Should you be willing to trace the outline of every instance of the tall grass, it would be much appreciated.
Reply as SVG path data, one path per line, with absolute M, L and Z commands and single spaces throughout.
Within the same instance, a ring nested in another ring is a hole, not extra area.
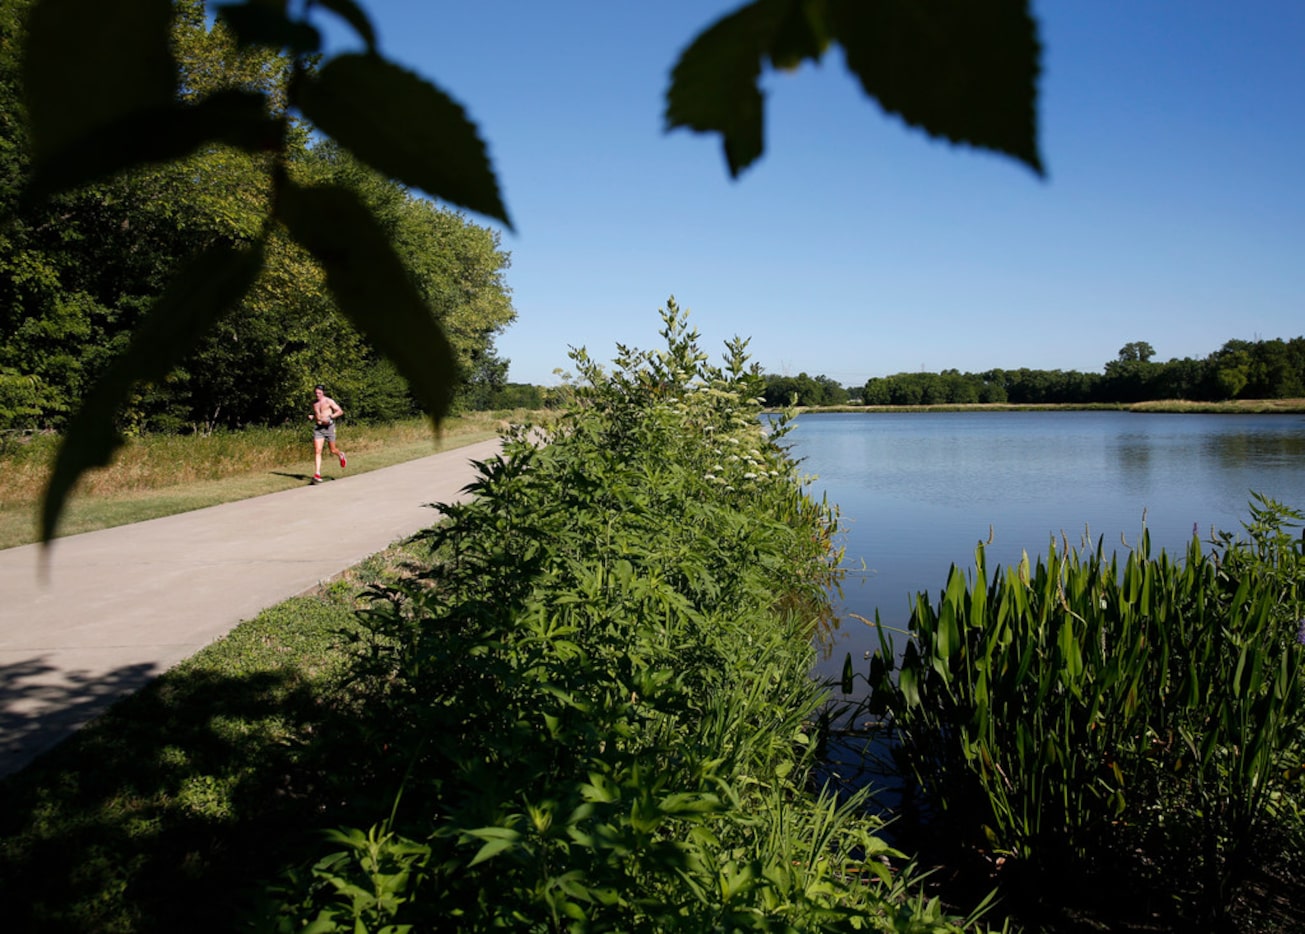
M 146 435 L 129 439 L 110 466 L 88 472 L 77 485 L 60 525 L 59 534 L 64 535 L 120 525 L 286 489 L 308 480 L 313 462 L 311 440 L 307 428 L 283 427 L 216 432 L 209 435 Z M 526 416 L 524 411 L 469 413 L 444 420 L 438 437 L 424 418 L 379 425 L 340 425 L 339 444 L 348 453 L 350 473 L 365 472 L 489 438 L 512 420 Z M 40 434 L 22 437 L 10 436 L 0 447 L 0 467 L 5 481 L 0 487 L 0 549 L 36 541 L 36 513 L 58 445 L 58 435 Z

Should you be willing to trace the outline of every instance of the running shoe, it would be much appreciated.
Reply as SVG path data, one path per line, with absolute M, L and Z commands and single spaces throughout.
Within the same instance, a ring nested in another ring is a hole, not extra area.
M 323 480 L 320 474 L 315 474 L 313 480 L 314 483 L 319 483 Z
M 343 469 L 347 467 L 347 461 L 344 453 L 342 451 L 339 455 L 339 463 L 341 468 Z

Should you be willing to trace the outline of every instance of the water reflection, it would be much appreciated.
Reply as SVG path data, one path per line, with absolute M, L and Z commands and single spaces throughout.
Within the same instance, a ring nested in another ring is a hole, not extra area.
M 1305 460 L 1305 433 L 1240 433 L 1215 434 L 1202 439 L 1202 454 L 1207 459 L 1216 460 L 1222 469 L 1234 471 L 1245 469 L 1248 465 L 1253 466 L 1285 467 L 1300 466 Z
M 1127 493 L 1142 493 L 1149 483 L 1153 449 L 1149 439 L 1145 435 L 1137 434 L 1122 435 L 1117 441 L 1112 455 L 1120 467 L 1121 478 L 1125 484 Z
M 1005 412 L 1001 413 L 859 413 L 802 415 L 789 439 L 806 472 L 818 475 L 812 489 L 840 505 L 846 534 L 846 573 L 837 607 L 841 622 L 829 631 L 832 642 L 817 673 L 836 678 L 848 651 L 858 663 L 878 642 L 857 616 L 873 619 L 877 609 L 886 625 L 904 627 L 915 592 L 926 591 L 936 598 L 952 564 L 972 568 L 975 545 L 994 536 L 988 551 L 988 568 L 1015 563 L 1026 550 L 1034 560 L 1054 538 L 1077 546 L 1103 538 L 1108 553 L 1136 540 L 1146 522 L 1155 551 L 1182 552 L 1196 527 L 1205 535 L 1212 528 L 1239 530 L 1251 489 L 1298 508 L 1305 505 L 1305 417 L 1172 415 L 1113 412 Z

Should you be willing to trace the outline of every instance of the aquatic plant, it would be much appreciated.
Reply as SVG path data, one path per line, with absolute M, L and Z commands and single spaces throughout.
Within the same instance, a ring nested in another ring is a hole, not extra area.
M 1084 881 L 1115 871 L 1144 897 L 1156 897 L 1198 924 L 1225 914 L 1233 886 L 1266 850 L 1291 844 L 1283 834 L 1300 831 L 1302 731 L 1297 711 L 1305 699 L 1301 615 L 1305 570 L 1301 542 L 1288 533 L 1301 514 L 1257 495 L 1243 537 L 1222 533 L 1205 546 L 1194 536 L 1181 562 L 1151 551 L 1146 532 L 1122 563 L 1101 546 L 1085 554 L 1053 541 L 1045 557 L 988 573 L 980 544 L 971 578 L 955 566 L 936 602 L 918 594 L 904 646 L 881 627 L 881 645 L 870 663 L 871 709 L 891 719 L 901 761 L 915 781 L 930 838 L 987 857 L 1008 893 L 1054 901 L 1084 892 Z

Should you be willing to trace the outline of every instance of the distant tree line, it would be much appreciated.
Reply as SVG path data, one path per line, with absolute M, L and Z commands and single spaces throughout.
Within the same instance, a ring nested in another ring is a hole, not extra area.
M 1048 404 L 1130 403 L 1166 399 L 1200 401 L 1305 397 L 1305 336 L 1284 340 L 1231 340 L 1204 359 L 1185 358 L 1156 363 L 1152 346 L 1143 340 L 1124 345 L 1115 359 L 1106 363 L 1101 373 L 1087 373 L 1074 370 L 995 369 L 974 373 L 950 369 L 939 372 L 907 372 L 871 378 L 862 387 L 840 387 L 829 377 L 767 375 L 765 398 L 768 406 L 788 405 L 795 397 L 798 405 L 860 404 L 898 406 L 989 403 Z
M 836 380 L 824 375 L 813 377 L 802 371 L 797 377 L 769 374 L 765 376 L 765 389 L 763 395 L 766 405 L 772 407 L 789 405 L 796 398 L 797 404 L 808 406 L 841 405 L 847 404 L 850 398 L 859 394 L 859 388 L 841 386 Z
M 535 410 L 553 406 L 553 395 L 548 388 L 531 384 L 508 382 L 495 383 L 479 380 L 471 385 L 464 396 L 464 407 L 471 411 L 484 411 L 504 409 L 524 409 Z
M 22 98 L 21 39 L 30 0 L 7 0 L 0 8 L 0 219 L 0 398 L 0 428 L 61 428 L 110 361 L 123 351 L 136 325 L 183 261 L 216 241 L 243 243 L 263 235 L 269 197 L 267 156 L 214 144 L 178 161 L 134 169 L 33 206 L 18 195 L 33 156 Z M 406 382 L 337 309 L 320 265 L 282 229 L 268 231 L 265 268 L 239 306 L 204 337 L 195 352 L 162 380 L 141 386 L 119 414 L 119 429 L 169 431 L 277 423 L 302 418 L 313 384 L 324 381 L 352 418 L 392 419 L 417 412 Z M 301 126 L 282 169 L 301 182 L 340 184 L 355 191 L 383 225 L 421 296 L 443 324 L 460 371 L 464 407 L 482 380 L 504 387 L 508 362 L 495 356 L 494 337 L 516 317 L 504 277 L 510 261 L 496 234 L 387 180 L 330 142 L 314 142 Z M 178 0 L 173 35 L 183 101 L 224 89 L 258 90 L 283 112 L 293 64 L 287 55 L 264 46 L 238 48 L 222 21 L 210 24 L 200 0 Z

